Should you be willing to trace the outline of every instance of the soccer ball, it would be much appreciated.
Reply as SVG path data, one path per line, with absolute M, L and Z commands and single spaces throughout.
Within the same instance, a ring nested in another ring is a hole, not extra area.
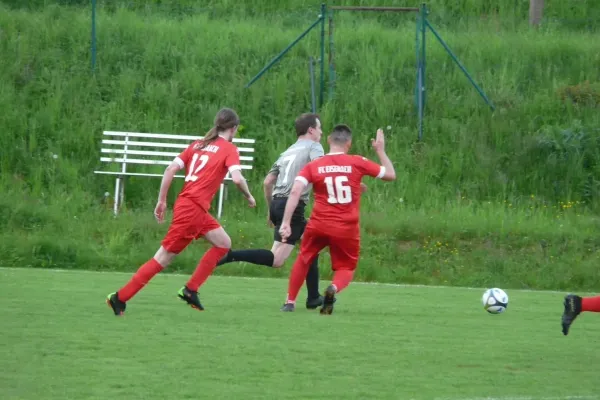
M 501 289 L 497 288 L 492 288 L 485 291 L 482 297 L 482 301 L 484 309 L 489 313 L 494 314 L 498 314 L 503 313 L 506 309 L 508 305 L 508 297 L 506 293 Z

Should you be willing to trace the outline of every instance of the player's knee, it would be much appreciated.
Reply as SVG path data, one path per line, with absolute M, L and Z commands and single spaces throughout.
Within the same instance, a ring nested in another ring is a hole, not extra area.
M 286 258 L 280 257 L 274 257 L 273 266 L 273 268 L 279 268 L 283 266 L 286 260 Z
M 224 235 L 220 241 L 219 239 L 219 243 L 216 244 L 218 248 L 219 247 L 229 249 L 230 249 L 232 244 L 231 239 L 228 235 Z
M 277 243 L 273 247 L 272 251 L 274 256 L 273 263 L 273 268 L 279 268 L 283 266 L 290 255 L 294 247 L 294 244 L 284 243 Z
M 205 237 L 213 246 L 221 248 L 230 249 L 232 244 L 229 235 L 225 232 L 223 228 L 221 228 L 208 232 Z
M 163 268 L 167 268 L 176 256 L 178 254 L 170 252 L 163 247 L 161 246 L 154 256 L 154 258 Z

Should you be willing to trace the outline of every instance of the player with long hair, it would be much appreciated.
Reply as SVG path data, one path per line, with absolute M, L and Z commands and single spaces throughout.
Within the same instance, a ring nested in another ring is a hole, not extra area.
M 256 203 L 241 172 L 238 148 L 231 143 L 240 124 L 240 120 L 236 112 L 229 108 L 223 108 L 216 114 L 213 126 L 203 138 L 192 143 L 170 163 L 164 172 L 154 216 L 159 223 L 163 223 L 167 206 L 167 194 L 176 173 L 185 168 L 185 183 L 175 202 L 173 219 L 160 247 L 153 257 L 140 267 L 128 282 L 116 292 L 108 294 L 106 301 L 116 316 L 122 315 L 125 311 L 127 302 L 132 298 L 157 274 L 169 265 L 177 255 L 187 247 L 192 241 L 204 237 L 213 246 L 206 251 L 189 280 L 178 292 L 178 296 L 193 308 L 203 310 L 197 291 L 212 273 L 218 262 L 231 248 L 231 238 L 209 212 L 211 202 L 228 171 L 234 183 L 245 196 L 250 207 L 255 207 Z

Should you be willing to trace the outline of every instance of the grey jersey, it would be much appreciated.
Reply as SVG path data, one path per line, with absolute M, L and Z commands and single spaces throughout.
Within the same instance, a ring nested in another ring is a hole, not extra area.
M 273 165 L 269 173 L 277 174 L 277 180 L 274 187 L 273 196 L 278 196 L 289 197 L 295 178 L 303 167 L 309 162 L 324 155 L 324 150 L 321 144 L 307 139 L 301 139 L 284 151 Z M 301 198 L 304 202 L 308 201 L 311 184 L 302 193 Z

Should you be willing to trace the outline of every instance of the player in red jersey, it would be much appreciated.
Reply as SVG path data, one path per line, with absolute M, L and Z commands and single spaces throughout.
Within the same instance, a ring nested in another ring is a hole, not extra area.
M 283 241 L 291 234 L 290 221 L 300 195 L 307 185 L 312 184 L 315 198 L 314 207 L 304 233 L 299 254 L 292 268 L 290 275 L 287 299 L 281 311 L 294 311 L 296 298 L 301 287 L 309 265 L 323 248 L 329 247 L 334 274 L 332 284 L 326 289 L 320 314 L 332 314 L 335 295 L 348 286 L 352 280 L 358 261 L 360 249 L 360 232 L 359 221 L 362 177 L 366 175 L 388 181 L 396 180 L 395 172 L 392 164 L 385 152 L 383 131 L 379 129 L 372 145 L 380 159 L 381 165 L 360 156 L 347 154 L 351 147 L 352 135 L 350 128 L 345 125 L 337 125 L 327 139 L 331 152 L 307 164 L 297 176 L 286 206 L 280 231 Z
M 141 266 L 126 285 L 117 291 L 108 295 L 107 303 L 113 310 L 115 315 L 122 315 L 126 308 L 126 303 L 156 275 L 170 264 L 174 258 L 194 240 L 203 237 L 213 245 L 204 255 L 186 285 L 179 290 L 178 296 L 192 307 L 199 310 L 204 310 L 197 293 L 198 288 L 204 283 L 214 270 L 220 258 L 228 252 L 231 246 L 231 239 L 217 221 L 209 214 L 210 204 L 222 181 L 229 172 L 234 183 L 244 193 L 250 207 L 255 207 L 256 203 L 241 172 L 238 150 L 231 142 L 237 131 L 240 121 L 235 111 L 224 107 L 216 115 L 213 127 L 204 138 L 193 143 L 177 157 L 173 161 L 165 170 L 154 215 L 160 224 L 164 221 L 167 194 L 175 174 L 181 169 L 185 169 L 185 183 L 175 203 L 173 219 L 167 233 L 154 257 Z

